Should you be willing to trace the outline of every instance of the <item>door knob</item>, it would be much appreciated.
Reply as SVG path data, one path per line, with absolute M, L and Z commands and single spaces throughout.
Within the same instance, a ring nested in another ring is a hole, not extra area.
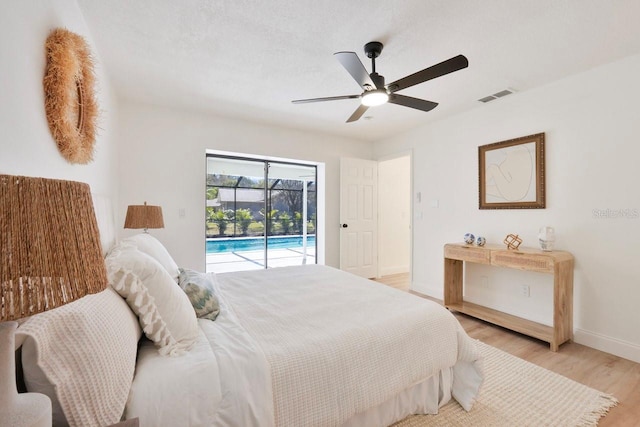
M 347 228 L 348 226 L 348 224 L 341 224 L 342 229 L 343 228 Z

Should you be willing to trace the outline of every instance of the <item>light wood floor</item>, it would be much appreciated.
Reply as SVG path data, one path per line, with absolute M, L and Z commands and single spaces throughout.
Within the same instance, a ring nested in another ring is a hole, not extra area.
M 548 344 L 537 340 L 459 313 L 454 314 L 470 336 L 509 353 L 593 388 L 614 395 L 620 402 L 617 407 L 613 408 L 606 417 L 601 419 L 599 427 L 640 426 L 640 364 L 572 342 L 564 343 L 557 353 L 550 352 Z M 383 277 L 377 281 L 414 294 L 441 303 L 441 301 L 410 291 L 409 290 L 409 274 L 399 274 Z

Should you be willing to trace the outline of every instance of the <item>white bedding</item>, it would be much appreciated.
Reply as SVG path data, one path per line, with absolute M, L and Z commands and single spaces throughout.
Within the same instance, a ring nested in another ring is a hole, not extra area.
M 470 409 L 482 381 L 481 364 L 474 344 L 450 313 L 437 304 L 328 267 L 313 265 L 217 275 L 221 313 L 216 321 L 200 320 L 199 324 L 209 346 L 200 341 L 194 350 L 201 354 L 195 358 L 202 361 L 213 352 L 217 374 L 213 379 L 213 366 L 206 367 L 207 375 L 197 375 L 196 370 L 180 368 L 181 374 L 172 376 L 170 395 L 160 396 L 147 392 L 160 385 L 152 378 L 166 374 L 169 364 L 178 362 L 181 358 L 165 358 L 152 351 L 141 351 L 126 417 L 140 416 L 141 426 L 164 426 L 181 425 L 200 426 L 298 426 L 387 425 L 411 413 L 434 413 L 452 394 L 466 409 Z M 150 396 L 169 398 L 147 410 L 143 408 Z M 161 362 L 150 363 L 145 359 L 166 359 Z M 152 374 L 140 372 L 154 366 Z M 177 401 L 177 396 L 192 396 Z
M 162 356 L 153 342 L 144 338 L 139 349 L 135 375 L 125 412 L 125 418 L 129 419 L 139 417 L 141 426 L 212 426 L 222 400 L 222 392 L 219 377 L 219 367 L 204 332 L 200 332 L 199 338 L 189 352 L 177 357 Z M 185 420 L 190 420 L 185 425 Z
M 183 356 L 175 357 L 161 356 L 151 341 L 144 341 L 139 351 L 136 372 L 125 414 L 126 419 L 138 417 L 141 427 L 168 427 L 183 426 L 196 427 L 227 426 L 248 427 L 269 426 L 273 417 L 270 370 L 264 356 L 251 337 L 242 328 L 224 299 L 220 298 L 221 312 L 215 322 L 205 319 L 198 320 L 201 331 L 199 339 L 191 350 Z

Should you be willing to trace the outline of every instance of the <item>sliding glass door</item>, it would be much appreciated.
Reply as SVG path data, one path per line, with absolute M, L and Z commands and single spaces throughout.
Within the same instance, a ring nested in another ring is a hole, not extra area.
M 317 222 L 317 178 L 316 167 L 312 165 L 213 155 L 207 155 L 206 210 L 206 222 L 205 226 L 207 271 L 221 272 L 260 269 L 283 266 L 316 263 L 315 233 Z
M 315 191 L 316 175 L 315 166 L 300 165 L 269 162 L 268 167 L 267 196 L 267 210 L 268 214 L 266 219 L 267 229 L 266 237 L 267 241 L 267 266 L 271 267 L 315 263 L 315 247 L 316 203 Z

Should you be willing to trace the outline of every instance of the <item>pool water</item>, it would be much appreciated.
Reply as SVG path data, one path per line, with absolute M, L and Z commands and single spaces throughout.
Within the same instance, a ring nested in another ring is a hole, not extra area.
M 264 238 L 260 237 L 256 238 L 230 238 L 208 239 L 206 243 L 206 254 L 242 251 L 260 250 L 264 249 Z M 302 248 L 302 236 L 272 237 L 268 237 L 268 249 L 298 248 Z M 311 247 L 315 246 L 315 236 L 311 235 L 307 237 L 307 247 Z

